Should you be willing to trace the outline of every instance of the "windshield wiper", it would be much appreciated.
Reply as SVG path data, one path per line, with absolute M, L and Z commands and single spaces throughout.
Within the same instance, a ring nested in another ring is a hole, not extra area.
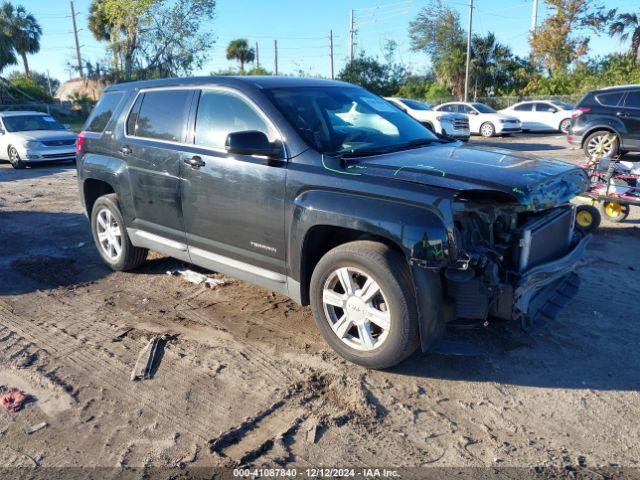
M 416 139 L 406 143 L 379 147 L 342 152 L 336 152 L 337 155 L 343 158 L 349 158 L 369 156 L 387 153 L 420 147 L 429 145 L 433 143 L 446 143 L 445 141 L 436 138 L 432 139 L 421 138 L 423 139 Z

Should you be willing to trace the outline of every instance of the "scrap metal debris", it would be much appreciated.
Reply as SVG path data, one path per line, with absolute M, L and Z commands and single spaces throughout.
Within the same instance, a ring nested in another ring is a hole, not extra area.
M 25 433 L 30 434 L 32 434 L 38 431 L 47 427 L 49 424 L 45 421 L 41 422 L 25 429 Z
M 178 275 L 182 276 L 185 280 L 191 283 L 198 284 L 203 284 L 208 287 L 213 288 L 226 284 L 225 280 L 213 278 L 194 271 L 186 269 L 185 270 L 175 269 L 165 272 L 169 275 Z
M 0 398 L 1 403 L 3 407 L 6 411 L 10 413 L 15 413 L 22 409 L 23 404 L 27 397 L 28 396 L 21 391 L 16 389 L 13 389 L 3 394 Z
M 152 378 L 155 370 L 156 364 L 161 357 L 165 340 L 163 337 L 156 336 L 152 338 L 140 353 L 137 360 L 131 375 L 131 380 L 134 381 L 148 379 Z
M 111 341 L 114 342 L 118 342 L 122 340 L 129 332 L 133 330 L 133 327 L 126 327 L 116 332 L 116 334 L 112 337 Z

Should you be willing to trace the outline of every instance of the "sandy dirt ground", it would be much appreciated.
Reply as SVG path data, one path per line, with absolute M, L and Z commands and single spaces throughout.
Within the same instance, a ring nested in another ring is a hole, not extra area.
M 369 371 L 341 360 L 322 342 L 309 311 L 284 297 L 226 277 L 226 284 L 209 289 L 166 274 L 167 270 L 184 267 L 180 262 L 156 255 L 134 273 L 115 273 L 103 266 L 91 240 L 89 225 L 78 199 L 75 169 L 65 164 L 17 170 L 0 163 L 0 389 L 19 388 L 30 396 L 20 413 L 0 412 L 0 466 L 102 466 L 106 467 L 275 465 L 286 466 L 536 466 L 573 467 L 640 466 L 640 316 L 637 309 L 640 296 L 640 208 L 623 224 L 604 223 L 589 247 L 588 257 L 580 270 L 583 282 L 579 295 L 554 322 L 532 336 L 511 325 L 493 323 L 482 330 L 454 334 L 487 352 L 479 356 L 450 356 L 418 353 L 392 371 Z M 564 139 L 553 135 L 517 136 L 511 138 L 471 141 L 578 162 L 579 152 L 567 148 Z M 154 335 L 164 335 L 165 342 L 153 379 L 131 382 L 130 374 L 140 351 Z M 29 435 L 24 430 L 43 422 L 48 426 Z M 133 328 L 117 340 L 113 338 L 125 328 Z

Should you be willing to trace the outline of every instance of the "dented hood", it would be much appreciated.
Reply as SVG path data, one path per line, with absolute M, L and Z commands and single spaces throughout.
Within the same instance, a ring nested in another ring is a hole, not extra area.
M 352 159 L 350 164 L 346 167 L 348 171 L 353 172 L 462 191 L 483 191 L 500 192 L 508 195 L 521 204 L 534 209 L 548 208 L 566 202 L 588 188 L 589 182 L 586 172 L 580 167 L 564 162 L 536 157 L 500 149 L 463 146 L 455 144 L 437 145 L 369 157 Z

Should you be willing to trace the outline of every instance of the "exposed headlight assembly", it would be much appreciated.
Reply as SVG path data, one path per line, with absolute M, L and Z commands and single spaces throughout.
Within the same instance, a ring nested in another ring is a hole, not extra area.
M 35 141 L 29 140 L 31 141 L 25 141 L 23 144 L 25 148 L 37 148 L 42 146 L 41 142 L 39 141 Z

